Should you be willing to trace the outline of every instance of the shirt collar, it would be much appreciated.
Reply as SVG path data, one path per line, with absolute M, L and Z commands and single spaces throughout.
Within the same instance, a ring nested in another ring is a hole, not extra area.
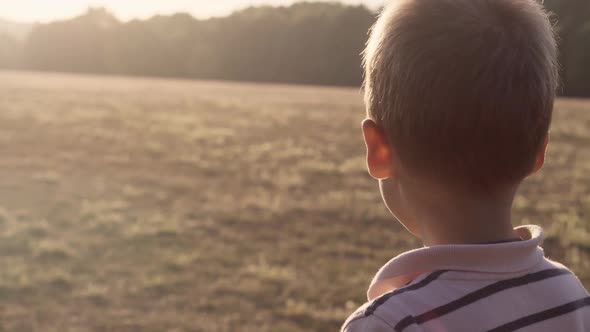
M 514 228 L 522 241 L 493 244 L 463 245 L 440 245 L 420 248 L 403 253 L 387 262 L 377 273 L 371 283 L 367 293 L 368 299 L 372 300 L 386 293 L 402 287 L 419 275 L 437 270 L 453 270 L 489 273 L 513 273 L 529 269 L 538 263 L 544 256 L 543 250 L 539 246 L 543 238 L 543 231 L 541 227 L 533 225 L 527 225 Z

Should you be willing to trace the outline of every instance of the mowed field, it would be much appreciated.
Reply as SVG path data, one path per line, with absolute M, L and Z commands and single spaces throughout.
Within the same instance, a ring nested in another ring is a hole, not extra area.
M 420 244 L 391 219 L 380 200 L 377 187 L 364 170 L 364 154 L 359 127 L 365 111 L 359 89 L 282 86 L 2 72 L 0 80 L 0 331 L 334 331 L 365 298 L 366 288 L 375 271 L 391 257 Z M 545 254 L 572 267 L 588 288 L 590 275 L 590 101 L 560 100 L 557 104 L 547 164 L 541 173 L 525 182 L 515 202 L 514 219 L 517 224 L 538 223 L 546 228 Z

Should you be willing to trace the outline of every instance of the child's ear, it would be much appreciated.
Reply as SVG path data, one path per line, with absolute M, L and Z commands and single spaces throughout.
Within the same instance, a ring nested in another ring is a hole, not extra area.
M 376 179 L 385 179 L 394 176 L 393 153 L 391 145 L 381 127 L 379 127 L 372 119 L 365 119 L 362 124 L 362 128 L 367 151 L 367 163 L 369 174 Z
M 545 140 L 542 147 L 539 152 L 536 159 L 535 164 L 531 173 L 531 175 L 539 171 L 542 167 L 544 165 L 547 149 L 549 142 L 549 133 L 547 133 Z

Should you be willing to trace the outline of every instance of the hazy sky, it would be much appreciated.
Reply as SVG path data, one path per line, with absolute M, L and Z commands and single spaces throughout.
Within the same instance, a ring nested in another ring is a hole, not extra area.
M 90 6 L 99 6 L 108 8 L 124 21 L 133 18 L 146 18 L 156 14 L 167 14 L 179 12 L 188 12 L 199 18 L 223 15 L 227 14 L 234 10 L 253 5 L 269 4 L 274 5 L 287 5 L 298 1 L 294 0 L 0 0 L 0 18 L 24 22 L 39 21 L 43 22 L 75 16 L 83 12 Z M 371 7 L 376 7 L 383 4 L 385 0 L 339 0 L 344 3 L 354 4 L 364 4 Z

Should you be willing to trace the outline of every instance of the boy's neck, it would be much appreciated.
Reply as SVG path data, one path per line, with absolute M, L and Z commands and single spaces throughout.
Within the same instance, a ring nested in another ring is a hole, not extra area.
M 462 196 L 442 195 L 429 196 L 424 194 L 418 201 L 419 205 L 414 210 L 415 217 L 420 222 L 422 240 L 425 246 L 452 244 L 480 244 L 507 241 L 520 239 L 513 228 L 511 220 L 511 209 L 515 190 L 505 194 L 484 198 L 471 195 Z

